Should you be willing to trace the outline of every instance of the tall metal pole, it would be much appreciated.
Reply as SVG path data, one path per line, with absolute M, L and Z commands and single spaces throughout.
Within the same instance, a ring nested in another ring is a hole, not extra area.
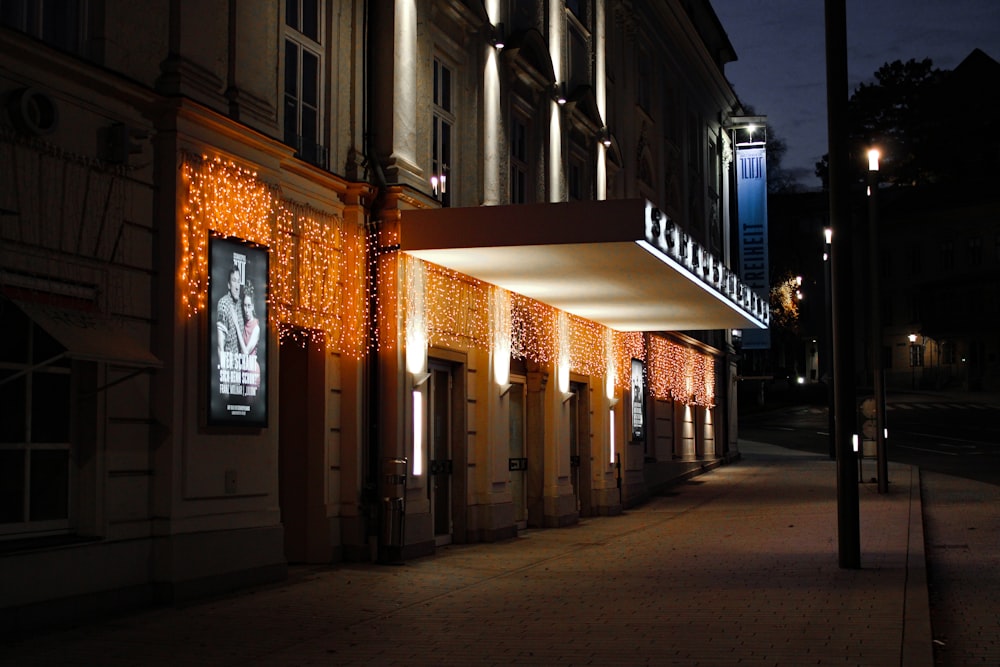
M 879 264 L 878 195 L 878 152 L 874 148 L 869 153 L 868 187 L 869 267 L 870 316 L 874 399 L 876 414 L 876 447 L 877 487 L 880 494 L 888 493 L 888 486 L 886 440 L 885 436 L 886 420 L 884 374 L 882 354 L 881 308 Z
M 849 149 L 847 119 L 848 89 L 846 27 L 846 0 L 825 0 L 830 216 L 833 237 L 832 242 L 835 416 L 839 564 L 842 569 L 860 569 L 860 532 L 858 476 L 853 444 L 856 392 L 854 372 L 853 274 L 852 270 L 853 250 L 849 193 Z
M 825 311 L 824 348 L 823 353 L 826 360 L 827 392 L 829 454 L 830 460 L 836 460 L 835 419 L 835 387 L 834 383 L 832 305 L 832 274 L 831 270 L 832 260 L 832 229 L 828 227 L 824 229 L 824 273 Z

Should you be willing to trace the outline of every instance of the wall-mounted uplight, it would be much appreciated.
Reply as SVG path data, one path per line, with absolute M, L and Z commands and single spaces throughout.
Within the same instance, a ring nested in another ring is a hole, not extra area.
M 413 389 L 412 394 L 413 424 L 413 447 L 412 474 L 419 477 L 423 472 L 423 447 L 424 425 L 423 392 L 419 389 Z
M 553 86 L 553 99 L 561 106 L 567 104 L 567 99 L 565 89 L 565 84 L 561 83 L 554 83 Z
M 609 462 L 612 466 L 615 462 L 615 411 L 613 407 L 609 409 Z
M 599 140 L 602 145 L 606 148 L 610 148 L 612 144 L 612 140 L 609 131 L 607 127 L 602 127 L 599 134 Z
M 493 28 L 492 36 L 490 41 L 493 47 L 500 51 L 505 47 L 505 36 L 504 25 L 502 22 L 498 22 Z

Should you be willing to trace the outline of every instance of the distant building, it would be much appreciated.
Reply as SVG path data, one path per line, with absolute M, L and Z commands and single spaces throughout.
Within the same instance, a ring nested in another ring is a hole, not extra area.
M 510 538 L 523 528 L 564 526 L 590 515 L 619 513 L 677 478 L 737 456 L 732 329 L 767 326 L 768 312 L 734 273 L 731 117 L 742 112 L 722 68 L 736 56 L 709 2 L 484 2 L 456 0 L 308 2 L 285 0 L 248 3 L 64 3 L 63 12 L 36 11 L 34 2 L 5 3 L 0 31 L 0 295 L 0 609 L 12 630 L 69 613 L 189 597 L 285 577 L 288 563 L 411 558 L 448 543 Z

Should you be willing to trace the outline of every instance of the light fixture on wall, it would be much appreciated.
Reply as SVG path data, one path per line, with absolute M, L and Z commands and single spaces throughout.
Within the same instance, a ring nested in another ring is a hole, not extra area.
M 553 99 L 561 106 L 566 104 L 567 100 L 564 83 L 554 83 L 552 92 L 553 94 Z
M 505 37 L 504 22 L 498 22 L 493 27 L 490 42 L 494 48 L 500 51 L 505 47 Z
M 598 135 L 599 140 L 602 145 L 606 148 L 610 148 L 612 144 L 612 140 L 608 129 L 606 126 L 601 128 Z

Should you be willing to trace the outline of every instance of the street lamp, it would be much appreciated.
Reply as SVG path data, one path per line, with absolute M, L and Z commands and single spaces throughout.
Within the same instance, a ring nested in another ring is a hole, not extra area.
M 832 309 L 832 265 L 831 248 L 833 233 L 832 227 L 824 227 L 823 234 L 825 243 L 823 254 L 824 271 L 825 329 L 824 351 L 827 380 L 829 456 L 832 461 L 837 458 L 835 435 L 836 422 L 835 415 L 834 374 L 833 359 L 833 332 Z
M 915 333 L 908 334 L 908 339 L 910 343 L 910 354 L 911 380 L 911 389 L 915 389 L 916 348 L 916 344 L 918 335 Z
M 879 264 L 878 206 L 877 201 L 880 151 L 876 148 L 872 148 L 867 152 L 868 164 L 868 199 L 870 304 L 871 340 L 871 354 L 873 378 L 873 389 L 876 412 L 876 449 L 878 493 L 886 493 L 888 489 L 885 431 L 886 423 L 884 374 L 882 357 L 881 303 Z

